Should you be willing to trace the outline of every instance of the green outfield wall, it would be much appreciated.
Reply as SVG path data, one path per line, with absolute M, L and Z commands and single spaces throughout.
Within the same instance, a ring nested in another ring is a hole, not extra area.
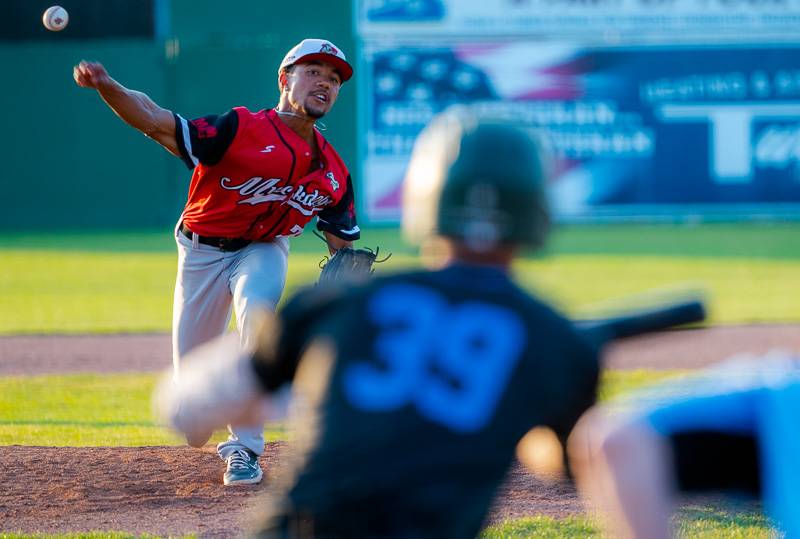
M 0 41 L 0 58 L 6 74 L 0 92 L 0 108 L 4 117 L 0 143 L 4 163 L 0 201 L 0 230 L 44 230 L 161 227 L 175 222 L 185 199 L 190 173 L 178 160 L 115 117 L 94 92 L 76 87 L 72 79 L 72 66 L 82 59 L 101 60 L 119 82 L 149 94 L 158 104 L 188 117 L 221 112 L 241 104 L 253 110 L 274 106 L 277 100 L 276 69 L 287 49 L 305 37 L 326 37 L 355 59 L 351 1 L 306 1 L 300 9 L 296 4 L 256 0 L 175 0 L 157 2 L 159 28 L 155 38 L 78 40 L 68 36 L 69 29 L 44 41 Z M 326 134 L 356 173 L 355 85 L 345 85 L 335 110 L 325 120 Z

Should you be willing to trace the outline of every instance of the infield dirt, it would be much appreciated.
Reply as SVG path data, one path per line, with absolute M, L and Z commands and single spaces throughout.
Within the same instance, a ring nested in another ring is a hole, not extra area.
M 171 368 L 171 336 L 164 334 L 123 334 L 119 335 L 36 335 L 0 336 L 0 376 L 51 374 L 82 372 L 148 372 Z M 762 353 L 776 347 L 800 352 L 800 326 L 789 324 L 755 325 L 724 326 L 661 332 L 629 339 L 609 346 L 605 354 L 606 368 L 686 369 L 700 368 L 735 354 L 744 353 Z
M 266 482 L 256 487 L 226 488 L 221 485 L 223 466 L 212 446 L 200 450 L 181 447 L 97 447 L 67 448 L 11 446 L 0 447 L 0 468 L 3 478 L 0 493 L 0 531 L 57 533 L 96 530 L 154 534 L 163 536 L 195 533 L 210 537 L 233 537 L 247 530 L 250 515 L 269 491 L 269 479 L 281 470 L 287 448 L 285 443 L 269 444 L 260 462 L 266 471 Z M 152 371 L 170 367 L 168 335 L 124 335 L 120 336 L 0 337 L 0 376 L 74 372 Z M 663 333 L 632 339 L 609 348 L 606 356 L 607 366 L 614 368 L 654 368 L 658 369 L 697 368 L 739 352 L 760 353 L 777 346 L 800 353 L 800 331 L 796 325 L 723 327 Z M 518 464 L 513 465 L 488 520 L 492 522 L 541 514 L 558 518 L 585 512 L 571 485 L 544 480 L 528 473 Z
M 266 481 L 257 487 L 225 488 L 221 480 L 223 465 L 212 446 L 199 450 L 179 447 L 105 448 L 58 448 L 11 446 L 2 448 L 2 466 L 9 480 L 0 494 L 0 527 L 5 531 L 41 532 L 50 533 L 72 531 L 111 530 L 172 536 L 194 533 L 211 537 L 236 536 L 247 530 L 252 514 L 268 491 L 269 479 L 280 470 L 286 448 L 285 443 L 271 443 L 260 460 L 266 472 Z M 548 484 L 531 476 L 516 464 L 511 471 L 492 515 L 492 521 L 541 514 L 557 517 L 582 513 L 583 509 L 572 487 L 564 483 Z

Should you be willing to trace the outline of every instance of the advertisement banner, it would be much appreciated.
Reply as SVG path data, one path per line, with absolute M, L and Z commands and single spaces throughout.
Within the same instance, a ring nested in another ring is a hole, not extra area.
M 800 46 L 773 46 L 594 48 L 570 44 L 517 41 L 461 43 L 453 46 L 364 44 L 362 90 L 365 100 L 364 208 L 370 221 L 395 221 L 399 215 L 401 182 L 415 137 L 435 113 L 454 103 L 466 103 L 538 133 L 554 156 L 551 195 L 558 217 L 575 219 L 603 215 L 675 213 L 740 205 L 781 204 L 800 209 Z
M 544 39 L 575 39 L 585 43 L 684 42 L 734 42 L 797 41 L 800 37 L 800 0 L 594 0 L 590 2 L 582 0 L 361 0 L 357 3 L 357 32 L 363 38 L 399 37 L 496 36 L 524 35 Z

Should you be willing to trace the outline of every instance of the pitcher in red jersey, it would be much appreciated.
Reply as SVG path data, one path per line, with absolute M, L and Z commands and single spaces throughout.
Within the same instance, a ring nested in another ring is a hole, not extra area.
M 288 52 L 278 69 L 279 101 L 276 108 L 254 112 L 238 106 L 221 115 L 210 115 L 190 120 L 157 105 L 146 94 L 126 88 L 110 77 L 102 64 L 82 61 L 74 69 L 73 76 L 78 86 L 95 89 L 112 110 L 127 123 L 153 139 L 193 170 L 188 199 L 175 231 L 179 259 L 173 310 L 173 360 L 175 375 L 179 376 L 181 359 L 189 350 L 224 333 L 234 310 L 243 347 L 253 346 L 255 313 L 263 309 L 275 310 L 286 280 L 289 237 L 299 235 L 314 217 L 327 240 L 331 251 L 348 246 L 361 235 L 355 217 L 353 187 L 349 171 L 339 155 L 314 126 L 316 121 L 330 111 L 337 99 L 342 84 L 351 78 L 353 71 L 340 49 L 325 39 L 305 39 Z M 228 466 L 223 479 L 226 486 L 259 483 L 263 475 L 257 461 L 264 448 L 263 422 L 249 425 L 229 425 L 230 438 L 218 446 L 218 452 Z M 203 446 L 211 436 L 211 432 L 186 441 L 193 446 Z

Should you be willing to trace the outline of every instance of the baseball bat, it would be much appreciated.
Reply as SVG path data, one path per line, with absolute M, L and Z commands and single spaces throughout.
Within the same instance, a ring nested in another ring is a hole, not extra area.
M 630 312 L 609 318 L 592 320 L 576 320 L 575 324 L 579 331 L 591 339 L 602 344 L 614 340 L 622 339 L 651 332 L 661 331 L 687 324 L 701 322 L 706 318 L 706 310 L 702 301 L 698 299 L 690 299 L 659 306 Z

